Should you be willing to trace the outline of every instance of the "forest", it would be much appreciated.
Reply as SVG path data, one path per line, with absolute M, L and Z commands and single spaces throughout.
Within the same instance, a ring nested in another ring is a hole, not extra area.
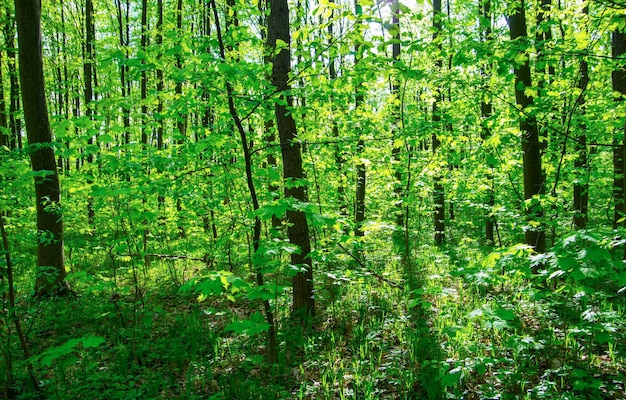
M 0 307 L 0 398 L 18 399 L 626 399 L 626 1 L 617 0 L 0 0 Z

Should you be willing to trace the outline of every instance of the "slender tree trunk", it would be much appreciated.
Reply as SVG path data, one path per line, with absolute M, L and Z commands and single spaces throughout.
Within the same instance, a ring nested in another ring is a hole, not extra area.
M 9 17 L 4 26 L 4 32 L 7 55 L 7 61 L 10 84 L 10 96 L 9 117 L 10 135 L 9 148 L 13 149 L 18 148 L 22 149 L 21 125 L 21 121 L 19 117 L 20 90 L 19 83 L 19 74 L 17 70 L 16 55 L 16 48 L 14 40 L 15 34 L 15 19 Z
M 84 86 L 84 92 L 85 112 L 87 117 L 93 121 L 93 111 L 91 107 L 91 103 L 94 99 L 93 88 L 93 61 L 95 58 L 94 50 L 95 34 L 95 24 L 93 20 L 94 9 L 92 0 L 85 0 L 85 33 L 84 56 L 83 70 Z M 93 198 L 89 197 L 87 206 L 88 218 L 88 225 L 94 226 L 95 212 L 93 202 Z M 88 140 L 89 148 L 94 144 L 94 134 L 95 130 L 88 126 L 87 131 L 89 136 Z M 92 164 L 95 158 L 91 147 L 88 151 L 87 161 Z M 93 183 L 90 178 L 87 183 L 91 184 Z
M 4 92 L 3 65 L 2 59 L 3 53 L 0 49 L 0 147 L 4 146 L 9 147 L 10 143 L 10 128 L 8 125 L 7 111 L 5 97 Z
M 588 194 L 589 186 L 588 170 L 586 125 L 584 119 L 586 113 L 585 100 L 585 92 L 589 82 L 589 69 L 586 59 L 582 58 L 580 62 L 578 87 L 581 92 L 578 100 L 578 104 L 580 108 L 580 116 L 582 121 L 578 125 L 577 139 L 575 143 L 576 157 L 574 161 L 575 173 L 575 178 L 573 188 L 574 217 L 573 220 L 576 229 L 586 229 L 588 220 L 588 204 L 589 198 Z M 583 13 L 587 18 L 588 14 L 588 4 L 584 4 Z
M 434 225 L 434 241 L 437 246 L 442 245 L 445 240 L 445 192 L 443 184 L 443 179 L 439 170 L 434 177 L 433 195 L 434 205 L 433 217 Z M 432 148 L 434 155 L 438 152 L 441 142 L 438 134 L 442 129 L 440 106 L 443 98 L 442 93 L 438 93 L 435 97 L 432 108 L 432 120 L 433 124 L 432 143 Z M 442 43 L 439 37 L 439 33 L 442 29 L 442 5 L 441 0 L 433 0 L 433 41 L 440 54 L 442 50 Z M 440 72 L 444 66 L 440 55 L 438 55 L 435 64 L 436 69 Z
M 164 72 L 159 62 L 159 65 L 156 70 L 156 87 L 158 99 L 157 106 L 158 123 L 156 135 L 157 149 L 158 151 L 163 150 L 164 144 L 165 122 L 163 118 Z M 158 47 L 158 60 L 160 61 L 164 52 L 163 45 L 163 0 L 157 0 L 157 14 L 156 37 L 156 43 Z M 159 194 L 157 200 L 159 210 L 164 210 L 165 206 L 165 197 L 161 194 Z
M 264 128 L 263 139 L 268 149 L 264 166 L 270 170 L 276 171 L 278 167 L 277 158 L 273 150 L 276 138 L 274 122 L 273 118 L 269 114 L 274 112 L 270 107 L 263 110 L 264 122 Z M 269 0 L 261 0 L 258 5 L 259 11 L 259 26 L 264 27 L 268 27 L 266 16 L 266 10 L 269 4 Z M 275 174 L 269 173 L 268 189 L 274 201 L 280 197 L 279 192 L 279 186 L 276 180 L 271 177 Z M 272 229 L 271 234 L 277 236 L 281 223 L 281 217 L 274 214 L 271 220 Z M 267 50 L 262 58 L 265 65 L 271 65 L 272 61 L 272 57 Z M 261 40 L 267 41 L 266 29 L 261 29 Z M 270 82 L 272 78 L 271 72 L 267 72 L 265 79 Z
M 141 98 L 141 116 L 142 120 L 141 129 L 141 140 L 144 150 L 146 150 L 149 143 L 148 126 L 148 105 L 146 104 L 147 94 L 148 78 L 144 59 L 142 63 L 144 67 L 141 72 L 140 94 Z M 142 0 L 141 19 L 141 36 L 140 40 L 141 50 L 145 53 L 147 52 L 148 40 L 148 0 Z
M 235 105 L 234 98 L 234 93 L 232 85 L 228 81 L 225 83 L 228 99 L 228 108 L 234 123 L 240 135 L 244 155 L 246 180 L 255 213 L 259 208 L 259 202 L 254 182 L 252 168 L 252 158 L 246 132 L 243 126 Z M 266 320 L 270 326 L 268 330 L 268 347 L 269 361 L 272 365 L 277 360 L 277 342 L 274 315 L 269 300 L 265 299 L 263 303 Z M 261 220 L 257 214 L 254 219 L 253 238 L 253 247 L 254 253 L 253 260 L 258 260 L 252 264 L 255 269 L 257 279 L 257 283 L 260 287 L 264 287 L 264 276 L 262 270 L 263 265 L 259 263 L 261 256 L 259 252 L 261 232 Z M 221 32 L 215 0 L 211 0 L 214 12 L 214 15 L 221 57 L 226 61 L 225 46 Z M 227 24 L 228 27 L 232 29 L 232 25 Z
M 130 83 L 127 76 L 128 72 L 128 66 L 124 64 L 125 65 L 120 65 L 120 74 L 121 104 L 122 116 L 124 129 L 123 140 L 124 144 L 128 145 L 130 142 L 130 107 L 128 102 L 130 101 Z M 125 9 L 123 9 L 122 0 L 115 0 L 117 7 L 118 31 L 118 40 L 121 49 L 125 49 L 128 46 L 130 33 L 129 28 L 129 0 L 126 0 Z M 124 50 L 125 55 L 127 56 L 126 50 Z
M 492 214 L 492 210 L 495 203 L 494 181 L 492 172 L 495 167 L 492 156 L 488 154 L 486 160 L 488 171 L 486 175 L 488 189 L 487 189 L 485 206 L 487 207 L 485 219 L 485 239 L 488 244 L 494 244 L 495 240 L 494 236 L 495 218 Z M 480 33 L 486 48 L 489 48 L 489 41 L 492 40 L 492 27 L 491 0 L 479 0 L 481 10 L 479 18 L 479 23 Z M 488 121 L 492 117 L 493 109 L 489 90 L 481 90 L 481 106 L 482 128 L 481 137 L 484 142 L 491 136 L 491 129 Z M 481 67 L 481 75 L 483 76 L 486 86 L 489 65 Z
M 365 220 L 366 206 L 366 167 L 365 163 L 361 157 L 359 157 L 356 166 L 355 210 L 355 237 L 364 237 L 363 224 Z M 357 74 L 355 74 L 355 112 L 359 110 L 364 100 L 363 88 Z M 354 4 L 355 8 L 355 14 L 357 18 L 357 29 L 362 30 L 362 7 L 358 0 L 355 0 Z M 364 143 L 362 132 L 358 132 L 360 133 L 356 148 L 357 155 L 362 156 L 365 150 L 365 141 Z M 355 54 L 355 69 L 357 69 L 360 59 L 360 49 L 361 43 L 357 43 L 354 48 Z
M 401 155 L 402 151 L 402 137 L 403 133 L 401 129 L 402 121 L 402 117 L 401 90 L 398 76 L 392 76 L 391 91 L 394 98 L 397 99 L 397 106 L 392 112 L 394 115 L 394 126 L 392 129 L 392 135 L 394 142 L 392 149 L 392 158 L 394 175 L 395 219 L 395 226 L 393 234 L 393 242 L 402 259 L 403 264 L 407 264 L 409 251 L 407 238 L 408 232 L 405 226 L 407 222 L 406 215 L 407 206 L 404 198 L 405 194 L 403 181 L 404 169 L 402 165 Z M 391 1 L 392 21 L 392 31 L 393 35 L 392 48 L 392 62 L 394 66 L 400 61 L 401 44 L 400 41 L 400 4 L 398 0 Z
M 175 83 L 176 102 L 178 103 L 178 107 L 176 125 L 178 138 L 177 142 L 180 144 L 184 143 L 186 135 L 188 114 L 187 113 L 186 106 L 183 101 L 183 83 L 181 79 L 178 79 Z M 182 24 L 183 12 L 183 0 L 177 0 L 176 13 L 176 27 L 179 38 L 182 42 L 182 37 L 179 36 L 183 34 Z M 176 67 L 179 72 L 183 69 L 183 63 L 182 54 L 179 52 L 176 56 Z
M 525 233 L 525 243 L 530 246 L 538 253 L 544 253 L 546 250 L 545 231 L 540 221 L 544 214 L 540 196 L 544 193 L 545 179 L 542 171 L 540 143 L 536 118 L 531 108 L 533 104 L 533 98 L 525 93 L 525 88 L 531 88 L 531 73 L 529 60 L 525 59 L 522 63 L 514 68 L 515 78 L 515 92 L 516 102 L 520 109 L 519 125 L 522 136 L 523 166 L 524 174 L 524 185 L 525 209 L 530 225 L 540 225 L 528 227 Z M 524 39 L 527 35 L 527 27 L 524 1 L 522 0 L 515 8 L 513 13 L 509 18 L 510 34 L 511 40 L 521 42 L 517 39 Z
M 290 110 L 294 104 L 289 92 L 290 52 L 288 45 L 273 56 L 272 83 L 281 97 L 275 104 L 275 112 L 283 162 L 283 177 L 285 185 L 285 198 L 298 202 L 306 202 L 306 185 L 303 181 L 304 175 L 300 142 L 298 141 L 296 123 Z M 287 211 L 288 230 L 288 238 L 291 243 L 298 246 L 300 252 L 291 254 L 291 263 L 300 269 L 292 279 L 293 289 L 293 310 L 295 314 L 313 315 L 315 311 L 312 262 L 310 256 L 311 249 L 308 224 L 305 213 L 294 208 Z M 287 0 L 270 0 L 270 13 L 268 27 L 268 48 L 273 52 L 278 39 L 290 45 L 289 12 Z
M 620 129 L 616 135 L 615 140 L 616 145 L 613 153 L 614 179 L 613 190 L 615 205 L 614 218 L 613 222 L 614 228 L 624 225 L 625 209 L 625 168 L 624 163 L 626 160 L 625 150 L 626 130 L 626 118 L 622 115 L 624 122 L 624 128 Z M 612 58 L 622 65 L 612 72 L 612 87 L 614 92 L 618 93 L 622 96 L 616 97 L 615 101 L 621 103 L 623 102 L 623 95 L 626 95 L 626 69 L 623 65 L 623 61 L 617 61 L 626 54 L 626 33 L 622 27 L 621 31 L 619 28 L 612 32 Z M 624 21 L 626 18 L 622 17 Z
M 348 206 L 346 200 L 345 188 L 346 180 L 345 172 L 343 166 L 346 161 L 342 151 L 342 147 L 339 142 L 339 127 L 335 116 L 339 113 L 334 109 L 336 108 L 334 99 L 331 93 L 330 101 L 332 109 L 331 113 L 332 123 L 332 136 L 337 142 L 335 145 L 335 162 L 338 174 L 337 193 L 337 197 L 339 205 L 339 212 L 342 217 L 348 219 Z M 337 79 L 336 58 L 336 46 L 332 43 L 335 39 L 333 29 L 334 31 L 334 11 L 333 9 L 328 26 L 328 47 L 329 57 L 328 72 L 330 81 L 333 82 Z M 330 0 L 332 4 L 335 0 Z
M 15 0 L 15 6 L 18 31 L 19 57 L 19 66 L 25 121 L 33 171 L 39 174 L 35 180 L 38 239 L 37 254 L 37 264 L 38 268 L 35 289 L 36 295 L 45 296 L 69 292 L 69 286 L 65 281 L 66 273 L 64 263 L 63 228 L 60 199 L 60 188 L 47 109 L 44 80 L 40 25 L 41 5 L 40 0 Z M 45 170 L 45 176 L 40 175 Z

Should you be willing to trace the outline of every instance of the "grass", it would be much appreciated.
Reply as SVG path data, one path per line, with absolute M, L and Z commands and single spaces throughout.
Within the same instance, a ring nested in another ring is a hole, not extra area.
M 411 280 L 395 260 L 388 261 L 383 252 L 367 251 L 367 272 L 340 256 L 318 268 L 318 313 L 309 331 L 290 320 L 288 292 L 273 300 L 278 326 L 279 358 L 276 365 L 267 365 L 264 333 L 250 330 L 258 325 L 248 324 L 246 329 L 232 329 L 232 321 L 249 321 L 261 308 L 258 301 L 247 300 L 244 289 L 223 291 L 199 301 L 196 293 L 180 290 L 179 282 L 207 268 L 184 260 L 153 260 L 148 268 L 141 260 L 126 259 L 111 265 L 106 273 L 94 268 L 71 276 L 78 296 L 34 302 L 21 290 L 19 313 L 26 324 L 33 355 L 31 360 L 47 398 L 54 399 L 242 399 L 246 398 L 345 399 L 603 399 L 626 398 L 625 381 L 624 298 L 598 276 L 571 282 L 560 276 L 547 282 L 545 277 L 530 276 L 525 252 L 513 249 L 488 256 L 489 249 L 466 244 L 452 248 L 423 248 L 413 261 Z M 7 381 L 13 379 L 14 398 L 34 398 L 27 379 L 25 361 L 21 358 L 13 332 L 3 325 L 1 349 L 13 359 L 11 372 L 3 363 L 0 384 L 8 394 Z M 22 283 L 25 287 L 29 275 L 24 273 Z

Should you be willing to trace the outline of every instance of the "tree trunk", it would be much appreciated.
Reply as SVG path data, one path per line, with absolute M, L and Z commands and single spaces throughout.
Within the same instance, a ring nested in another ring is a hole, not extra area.
M 121 105 L 122 116 L 124 128 L 123 135 L 123 141 L 126 145 L 130 144 L 130 108 L 129 104 L 131 92 L 130 87 L 130 82 L 128 78 L 128 66 L 124 64 L 120 64 L 120 71 Z M 126 49 L 129 44 L 130 39 L 129 24 L 129 19 L 130 7 L 129 0 L 126 0 L 125 7 L 125 11 L 122 7 L 122 0 L 115 0 L 117 8 L 118 30 L 118 39 L 120 48 L 124 53 L 127 58 L 128 52 Z
M 355 212 L 355 236 L 360 237 L 364 236 L 363 225 L 365 219 L 366 205 L 366 164 L 360 156 L 356 166 Z M 355 80 L 355 111 L 358 111 L 364 100 L 363 88 L 359 79 Z M 357 155 L 362 156 L 365 149 L 365 143 L 361 135 L 357 143 L 356 151 Z M 362 6 L 355 0 L 355 12 L 358 24 L 362 24 L 361 20 L 362 16 Z M 355 70 L 360 60 L 360 49 L 361 43 L 355 44 Z M 358 78 L 359 74 L 355 74 L 355 78 Z M 356 29 L 361 29 L 360 26 Z
M 2 66 L 2 52 L 0 49 L 0 147 L 4 146 L 9 147 L 10 143 L 10 129 L 8 125 L 7 113 L 6 104 L 4 93 L 4 84 Z
M 491 245 L 495 243 L 494 233 L 495 225 L 495 218 L 492 214 L 495 201 L 493 174 L 494 164 L 492 155 L 487 154 L 486 161 L 488 170 L 486 177 L 488 184 L 485 205 L 487 209 L 485 214 L 485 239 L 487 243 Z M 492 40 L 492 29 L 491 0 L 480 0 L 480 8 L 479 25 L 481 38 L 484 43 L 486 48 L 489 48 L 489 41 Z M 488 122 L 492 115 L 493 111 L 490 93 L 486 87 L 481 93 L 481 110 L 482 126 L 481 139 L 485 142 L 491 135 L 491 129 Z M 488 67 L 481 67 L 481 74 L 484 78 L 485 86 L 487 83 L 487 71 Z
M 285 185 L 285 198 L 298 202 L 306 202 L 306 185 L 303 181 L 304 175 L 301 154 L 301 146 L 298 140 L 295 121 L 290 110 L 293 106 L 293 101 L 289 91 L 290 52 L 289 11 L 287 0 L 270 0 L 270 13 L 268 27 L 268 45 L 269 51 L 274 51 L 278 39 L 289 45 L 273 57 L 272 83 L 279 94 L 279 99 L 275 104 L 275 112 L 283 162 L 283 177 Z M 309 254 L 311 250 L 308 223 L 304 212 L 292 208 L 287 211 L 288 231 L 288 238 L 291 243 L 298 246 L 300 252 L 291 255 L 291 263 L 300 269 L 293 278 L 293 310 L 295 314 L 313 315 L 315 310 L 312 263 Z
M 94 50 L 95 32 L 95 24 L 93 20 L 94 9 L 92 0 L 85 0 L 85 35 L 83 72 L 84 84 L 84 93 L 85 111 L 86 115 L 89 119 L 93 119 L 93 111 L 90 106 L 94 98 L 93 91 L 93 61 L 95 58 Z M 94 134 L 95 130 L 90 126 L 87 127 L 89 150 L 88 149 L 87 161 L 92 164 L 94 160 L 93 150 L 91 148 L 95 141 Z M 93 202 L 93 198 L 89 196 L 87 205 L 88 223 L 90 226 L 94 226 L 95 212 Z M 90 185 L 94 182 L 89 178 L 86 184 Z
M 400 128 L 402 124 L 402 120 L 401 116 L 402 110 L 400 85 L 397 72 L 392 78 L 391 87 L 392 96 L 397 100 L 397 107 L 392 112 L 394 116 L 394 121 L 392 131 L 392 137 L 394 141 L 392 149 L 392 159 L 394 175 L 395 217 L 395 226 L 393 234 L 393 241 L 396 248 L 401 257 L 403 264 L 407 264 L 409 251 L 407 238 L 408 232 L 405 225 L 407 222 L 405 213 L 406 207 L 404 196 L 403 179 L 404 169 L 401 164 L 402 140 L 399 140 L 403 134 Z M 398 0 L 393 0 L 391 4 L 392 18 L 391 27 L 391 31 L 393 35 L 392 48 L 392 68 L 396 68 L 395 64 L 399 62 L 401 49 L 400 36 L 400 5 Z
M 253 234 L 253 247 L 254 253 L 251 264 L 256 273 L 257 283 L 259 287 L 264 287 L 264 275 L 262 271 L 263 266 L 261 253 L 259 254 L 261 231 L 261 222 L 260 217 L 256 214 L 260 207 L 252 172 L 252 160 L 251 149 L 248 141 L 246 132 L 243 126 L 235 105 L 234 92 L 233 88 L 230 82 L 226 81 L 225 83 L 228 99 L 228 105 L 230 113 L 236 128 L 240 135 L 244 157 L 245 165 L 246 180 L 249 192 L 253 205 L 253 211 L 255 212 Z M 270 364 L 276 363 L 277 357 L 277 345 L 276 326 L 273 312 L 269 299 L 264 299 L 263 303 L 266 320 L 269 326 L 268 331 L 268 359 Z M 214 11 L 214 16 L 221 57 L 226 61 L 226 50 L 221 31 L 215 0 L 210 0 Z M 234 28 L 233 21 L 227 18 L 227 28 L 231 29 Z
M 19 117 L 19 106 L 20 98 L 19 75 L 17 70 L 15 45 L 14 41 L 15 33 L 14 19 L 10 18 L 5 22 L 4 29 L 4 33 L 6 46 L 8 71 L 10 80 L 9 124 L 10 132 L 9 148 L 13 149 L 18 148 L 22 149 L 21 125 L 21 121 Z
M 525 210 L 529 224 L 525 232 L 525 243 L 530 246 L 538 253 L 544 253 L 546 249 L 545 238 L 545 232 L 540 222 L 543 215 L 543 209 L 540 196 L 544 193 L 544 176 L 542 172 L 540 145 L 536 117 L 530 109 L 533 104 L 533 98 L 525 93 L 525 88 L 531 87 L 531 75 L 529 59 L 525 59 L 522 64 L 515 66 L 514 70 L 515 78 L 515 92 L 516 102 L 520 109 L 519 125 L 522 136 L 524 186 Z M 527 37 L 527 30 L 524 0 L 515 6 L 514 13 L 509 17 L 510 35 L 512 41 Z
M 445 193 L 441 173 L 437 172 L 434 178 L 433 195 L 434 209 L 433 213 L 434 229 L 434 241 L 437 246 L 442 245 L 445 240 Z M 439 109 L 439 105 L 443 97 L 441 93 L 437 93 L 432 108 L 432 120 L 433 124 L 432 143 L 432 150 L 435 155 L 441 143 L 437 132 L 441 130 L 441 117 Z M 441 0 L 433 0 L 433 39 L 440 54 L 443 48 L 440 39 L 438 42 L 438 37 L 442 27 L 441 19 L 443 18 Z M 441 71 L 443 67 L 442 61 L 439 55 L 435 62 L 436 70 Z
M 576 157 L 574 161 L 575 173 L 575 177 L 573 189 L 574 216 L 573 221 L 576 229 L 586 229 L 588 220 L 588 202 L 589 198 L 588 193 L 589 186 L 588 171 L 586 126 L 584 119 L 586 113 L 585 106 L 585 97 L 584 93 L 589 82 L 589 71 L 587 62 L 585 58 L 580 60 L 578 88 L 582 91 L 577 102 L 580 107 L 580 114 L 582 121 L 578 126 L 577 139 L 575 143 Z M 587 18 L 588 12 L 588 6 L 586 3 L 583 12 Z
M 69 286 L 65 281 L 66 273 L 64 263 L 63 230 L 63 222 L 61 213 L 59 181 L 53 147 L 45 94 L 40 25 L 41 7 L 40 0 L 15 0 L 16 17 L 18 30 L 19 66 L 23 103 L 24 115 L 33 170 L 38 173 L 35 179 L 38 239 L 37 262 L 38 267 L 35 290 L 37 296 L 47 296 L 69 292 Z
M 613 153 L 614 177 L 613 191 L 615 204 L 613 227 L 615 228 L 625 224 L 621 221 L 625 218 L 625 196 L 624 192 L 625 186 L 625 172 L 624 163 L 626 159 L 624 142 L 626 138 L 625 132 L 626 128 L 626 121 L 622 115 L 624 127 L 620 129 L 616 135 L 615 140 L 616 146 Z M 617 60 L 623 57 L 626 52 L 626 31 L 618 29 L 612 32 L 612 58 L 622 65 L 612 72 L 612 85 L 613 91 L 622 95 L 616 98 L 616 102 L 623 103 L 623 94 L 626 95 L 626 68 L 624 68 L 623 63 Z

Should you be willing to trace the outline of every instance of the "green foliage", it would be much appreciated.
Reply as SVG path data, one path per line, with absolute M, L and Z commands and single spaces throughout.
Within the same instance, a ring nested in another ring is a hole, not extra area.
M 157 2 L 148 2 L 145 49 L 141 45 L 140 4 L 116 12 L 116 3 L 95 0 L 95 96 L 87 107 L 84 97 L 84 13 L 72 2 L 42 2 L 44 53 L 55 153 L 60 163 L 62 203 L 46 203 L 47 210 L 63 211 L 68 278 L 77 298 L 34 301 L 29 297 L 35 276 L 48 274 L 45 268 L 34 270 L 37 242 L 58 239 L 35 230 L 32 179 L 45 179 L 50 171 L 30 172 L 29 150 L 0 146 L 0 210 L 5 216 L 16 271 L 17 307 L 10 308 L 4 296 L 0 349 L 10 364 L 0 366 L 0 392 L 31 399 L 28 363 L 42 383 L 42 396 L 55 399 L 252 398 L 468 399 L 473 398 L 575 399 L 624 397 L 626 269 L 623 262 L 624 230 L 609 228 L 617 198 L 612 194 L 614 141 L 620 142 L 624 107 L 615 99 L 610 75 L 619 63 L 612 59 L 606 33 L 625 24 L 620 12 L 591 2 L 588 16 L 581 13 L 580 4 L 563 4 L 522 40 L 510 42 L 503 18 L 511 4 L 491 3 L 492 35 L 479 33 L 476 3 L 451 1 L 437 40 L 433 41 L 430 2 L 400 2 L 399 33 L 386 3 L 362 0 L 358 14 L 348 1 L 292 2 L 291 44 L 279 40 L 275 53 L 290 46 L 293 57 L 289 112 L 296 118 L 306 179 L 281 182 L 282 163 L 272 122 L 275 103 L 285 102 L 269 83 L 272 65 L 264 58 L 267 11 L 261 2 L 216 2 L 227 52 L 220 58 L 211 2 L 183 2 L 182 29 L 178 29 L 173 3 L 165 2 L 163 25 L 159 27 Z M 521 191 L 524 176 L 518 124 L 523 116 L 515 106 L 513 68 L 530 60 L 534 83 L 523 90 L 535 100 L 532 112 L 540 123 L 546 193 L 524 201 Z M 290 264 L 290 255 L 302 252 L 287 239 L 286 212 L 304 211 L 311 228 L 317 317 L 300 325 L 290 314 L 291 280 L 303 266 Z M 223 83 L 232 84 L 234 102 L 248 135 L 253 179 L 261 206 L 253 211 L 245 178 L 245 166 Z M 434 178 L 439 176 L 445 190 L 447 246 L 432 247 Z M 573 186 L 588 182 L 589 208 L 587 230 L 572 231 Z M 361 238 L 353 235 L 357 168 L 366 170 L 366 217 Z M 549 250 L 537 255 L 522 240 L 530 226 L 545 229 Z M 32 357 L 24 361 L 8 310 L 23 320 Z M 402 261 L 390 240 L 394 232 L 405 232 L 410 256 Z M 10 107 L 7 44 L 2 48 L 4 104 Z M 282 197 L 285 188 L 305 187 L 309 201 L 299 203 Z M 581 59 L 589 62 L 591 80 L 584 93 L 578 86 Z M 273 327 L 277 333 L 277 358 L 270 363 L 267 335 Z M 586 134 L 588 166 L 578 167 L 581 134 Z M 400 231 L 394 222 L 398 203 L 406 209 L 406 226 Z M 256 252 L 252 237 L 256 217 L 260 219 L 262 236 Z M 528 21 L 538 21 L 538 2 L 527 2 Z M 494 222 L 494 240 L 487 243 L 484 232 L 486 218 Z M 391 45 L 401 44 L 400 60 L 391 60 Z M 541 209 L 545 215 L 529 222 L 526 212 Z M 438 101 L 439 123 L 433 123 L 433 102 Z M 266 304 L 274 314 L 274 326 L 266 320 Z M 492 105 L 490 116 L 481 114 L 481 104 Z M 543 41 L 538 35 L 549 29 L 554 38 Z M 432 134 L 442 143 L 433 154 Z M 7 289 L 2 258 L 1 289 Z M 393 194 L 397 186 L 404 188 L 401 199 Z M 332 79 L 328 70 L 332 61 L 337 73 Z M 392 95 L 392 81 L 401 89 Z

